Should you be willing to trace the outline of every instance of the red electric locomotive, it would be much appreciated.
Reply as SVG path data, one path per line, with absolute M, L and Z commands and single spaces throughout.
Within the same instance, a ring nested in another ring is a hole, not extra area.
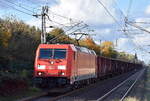
M 36 52 L 36 55 L 34 69 L 34 76 L 40 85 L 44 85 L 47 84 L 52 86 L 52 84 L 55 85 L 67 85 L 65 84 L 77 85 L 85 83 L 90 82 L 96 78 L 97 77 L 96 70 L 97 66 L 96 65 L 96 55 L 94 51 L 83 47 L 78 47 L 71 44 L 40 44 Z

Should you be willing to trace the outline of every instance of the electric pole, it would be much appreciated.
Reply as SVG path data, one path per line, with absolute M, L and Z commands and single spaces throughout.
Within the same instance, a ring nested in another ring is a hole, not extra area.
M 118 44 L 118 39 L 116 39 L 115 45 L 117 48 Z
M 42 19 L 41 26 L 41 32 L 42 30 L 41 35 L 41 42 L 42 44 L 46 43 L 46 17 L 48 14 L 48 6 L 44 6 L 43 5 L 41 14 L 32 15 L 38 18 L 40 15 L 41 17 L 41 21 Z

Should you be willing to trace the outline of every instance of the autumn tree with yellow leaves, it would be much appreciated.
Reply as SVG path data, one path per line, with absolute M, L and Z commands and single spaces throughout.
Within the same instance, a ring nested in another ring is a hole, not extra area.
M 114 50 L 114 46 L 113 42 L 109 41 L 104 41 L 106 42 L 103 42 L 100 46 L 101 53 L 102 55 L 107 57 L 116 58 L 118 53 L 116 53 L 118 52 Z
M 80 45 L 88 48 L 95 51 L 97 54 L 100 54 L 100 46 L 96 44 L 92 38 L 90 37 L 86 37 L 86 38 L 80 41 L 79 43 Z
M 7 31 L 0 29 L 0 46 L 2 47 L 6 47 L 4 48 L 8 47 L 8 44 L 11 37 L 11 33 Z

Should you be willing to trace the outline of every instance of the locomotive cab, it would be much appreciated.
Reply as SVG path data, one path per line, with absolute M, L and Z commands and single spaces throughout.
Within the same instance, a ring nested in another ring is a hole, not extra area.
M 51 49 L 41 48 L 39 51 L 39 55 L 36 68 L 38 72 L 37 71 L 36 76 L 57 76 L 55 77 L 60 76 L 65 76 L 66 74 L 66 62 L 67 64 L 66 60 L 66 56 L 67 50 L 65 49 L 57 49 L 53 48 L 55 49 L 49 48 Z
M 72 60 L 74 56 L 73 57 L 74 53 L 73 50 L 70 45 L 56 45 L 50 44 L 52 45 L 46 44 L 40 44 L 38 48 L 36 54 L 34 71 L 34 77 L 35 75 L 36 79 L 40 79 L 40 83 L 43 83 L 43 81 L 47 83 L 47 82 L 51 82 L 59 84 L 65 84 L 69 82 L 69 78 L 68 78 L 70 74 L 71 62 L 73 62 L 69 60 Z

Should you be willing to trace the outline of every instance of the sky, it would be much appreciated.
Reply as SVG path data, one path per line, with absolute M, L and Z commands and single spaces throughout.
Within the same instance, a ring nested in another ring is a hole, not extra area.
M 123 32 L 122 29 L 124 28 L 125 24 L 125 16 L 129 21 L 138 22 L 147 22 L 147 24 L 140 23 L 136 23 L 137 25 L 142 27 L 150 31 L 150 18 L 150 0 L 98 0 L 101 1 L 95 0 L 1 0 L 0 3 L 0 17 L 2 18 L 9 17 L 11 16 L 24 21 L 26 23 L 32 26 L 41 27 L 41 20 L 40 18 L 36 18 L 31 15 L 36 14 L 40 14 L 42 6 L 46 5 L 50 8 L 48 14 L 51 21 L 47 21 L 47 26 L 53 26 L 62 28 L 67 32 L 65 33 L 70 33 L 73 31 L 86 25 L 88 25 L 88 27 L 77 31 L 84 32 L 85 32 L 91 35 L 91 36 L 97 44 L 101 41 L 113 41 L 115 44 L 115 49 L 118 51 L 124 51 L 133 54 L 137 53 L 140 60 L 144 60 L 147 64 L 150 60 L 150 54 L 147 52 L 150 52 L 150 34 L 135 28 L 129 25 L 128 26 L 129 31 Z M 70 27 L 68 26 L 73 26 L 77 24 L 79 24 L 78 26 L 73 29 L 69 31 L 67 31 Z M 51 29 L 47 29 L 48 32 Z M 102 5 L 103 3 L 104 7 Z

